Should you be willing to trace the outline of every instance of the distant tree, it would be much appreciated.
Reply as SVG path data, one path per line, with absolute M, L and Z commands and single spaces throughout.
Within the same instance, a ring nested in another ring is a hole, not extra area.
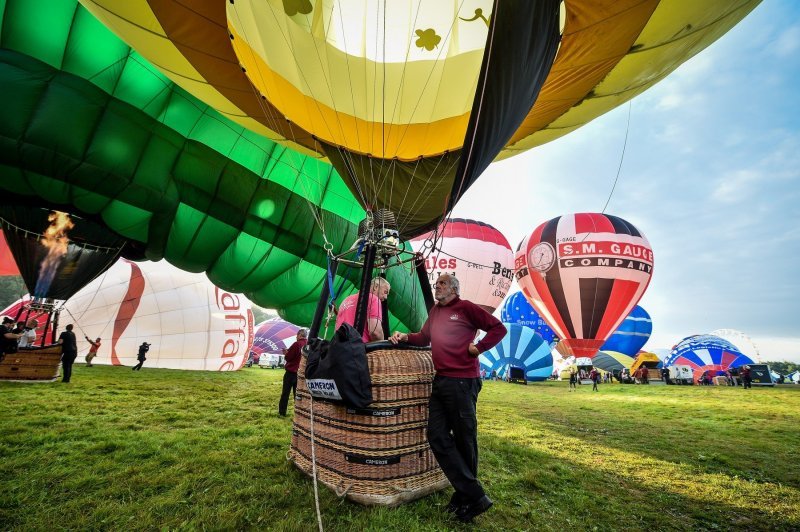
M 0 310 L 4 309 L 19 299 L 27 293 L 27 289 L 23 281 L 21 276 L 0 276 Z
M 771 370 L 780 374 L 786 375 L 800 369 L 800 364 L 795 363 L 786 361 L 772 362 L 764 362 L 769 365 Z

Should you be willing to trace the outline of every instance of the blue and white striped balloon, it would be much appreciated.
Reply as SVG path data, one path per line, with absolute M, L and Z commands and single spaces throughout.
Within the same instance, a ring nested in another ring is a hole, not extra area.
M 493 348 L 480 355 L 480 365 L 489 375 L 495 369 L 499 378 L 505 378 L 510 366 L 522 368 L 525 374 L 526 380 L 530 382 L 546 380 L 553 372 L 553 359 L 550 346 L 537 332 L 528 327 L 512 323 L 505 323 L 508 332 L 502 341 Z
M 641 350 L 648 340 L 652 332 L 652 321 L 650 316 L 641 306 L 637 305 L 630 313 L 611 336 L 606 341 L 599 351 L 618 353 L 628 356 L 632 358 Z

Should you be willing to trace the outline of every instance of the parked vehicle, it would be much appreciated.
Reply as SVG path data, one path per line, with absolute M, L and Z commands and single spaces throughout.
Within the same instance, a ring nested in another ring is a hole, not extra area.
M 266 368 L 270 368 L 275 369 L 280 367 L 284 367 L 285 363 L 285 358 L 283 354 L 276 354 L 266 353 L 261 355 L 259 359 L 258 364 L 262 369 Z

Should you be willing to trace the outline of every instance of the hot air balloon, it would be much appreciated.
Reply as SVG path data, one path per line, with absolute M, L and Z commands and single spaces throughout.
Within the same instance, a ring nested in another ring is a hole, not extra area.
M 735 368 L 756 363 L 751 359 L 743 354 L 731 343 L 719 337 L 712 335 L 696 335 L 685 338 L 673 348 L 670 355 L 664 362 L 664 366 L 683 365 L 689 366 L 694 370 L 693 377 L 696 383 L 705 371 L 711 371 L 713 376 L 724 376 L 729 368 Z
M 508 323 L 513 323 L 534 329 L 552 348 L 558 340 L 558 338 L 555 333 L 540 316 L 527 300 L 522 292 L 516 292 L 507 297 L 501 309 L 501 321 Z
M 637 304 L 620 325 L 602 346 L 600 351 L 618 353 L 632 357 L 636 355 L 646 343 L 652 332 L 652 321 L 649 314 L 640 306 Z
M 500 378 L 506 378 L 510 367 L 522 368 L 527 381 L 531 382 L 547 380 L 553 372 L 553 359 L 549 344 L 537 333 L 533 329 L 512 323 L 505 323 L 508 332 L 502 341 L 493 348 L 480 355 L 480 365 L 489 375 L 494 369 Z
M 293 322 L 309 322 L 331 253 L 351 247 L 366 209 L 393 209 L 405 238 L 434 229 L 491 160 L 510 156 L 563 135 L 645 90 L 731 28 L 758 3 L 717 1 L 657 8 L 658 2 L 581 0 L 529 2 L 443 1 L 347 4 L 237 1 L 198 3 L 99 0 L 85 3 L 90 11 L 72 0 L 6 0 L 0 9 L 4 31 L 0 73 L 5 102 L 0 134 L 12 141 L 0 153 L 1 186 L 9 202 L 51 206 L 103 221 L 114 232 L 142 246 L 149 260 L 165 259 L 184 270 L 204 272 L 220 287 L 241 292 Z M 389 269 L 393 288 L 389 303 L 393 324 L 415 329 L 424 321 L 424 310 L 411 305 L 419 289 Z
M 650 281 L 653 267 L 653 253 L 648 241 L 640 231 L 628 222 L 618 217 L 604 214 L 582 213 L 557 217 L 538 226 L 518 247 L 515 259 L 515 274 L 522 290 L 533 306 L 562 340 L 558 345 L 576 356 L 593 357 L 641 298 Z
M 251 349 L 256 355 L 269 354 L 282 354 L 284 349 L 289 348 L 296 338 L 296 335 L 300 328 L 280 318 L 271 318 L 256 326 L 253 344 Z
M 513 252 L 506 238 L 496 229 L 488 224 L 472 220 L 455 218 L 446 220 L 437 230 L 436 235 L 429 233 L 412 239 L 411 244 L 416 251 L 422 253 L 425 259 L 425 267 L 430 281 L 434 281 L 442 273 L 454 274 L 461 282 L 461 297 L 481 306 L 491 314 L 505 297 L 510 286 L 513 273 Z M 435 249 L 428 247 L 435 241 Z
M 67 301 L 63 312 L 80 328 L 75 330 L 81 335 L 102 339 L 102 346 L 92 364 L 135 365 L 138 345 L 146 341 L 152 345 L 146 359 L 149 367 L 196 370 L 227 371 L 240 369 L 246 361 L 253 341 L 253 318 L 250 300 L 215 287 L 204 275 L 185 272 L 163 262 L 132 262 L 123 259 Z
M 631 366 L 634 361 L 634 357 L 615 352 L 606 352 L 601 350 L 591 359 L 594 366 L 605 371 L 611 372 L 626 369 L 630 370 Z

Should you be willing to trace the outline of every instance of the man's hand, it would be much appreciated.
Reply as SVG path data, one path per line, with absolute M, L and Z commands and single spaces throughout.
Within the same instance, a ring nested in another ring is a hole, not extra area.
M 468 347 L 468 351 L 471 356 L 477 358 L 480 354 L 480 352 L 476 346 L 472 343 L 470 343 Z
M 389 337 L 389 341 L 394 344 L 398 344 L 400 342 L 405 342 L 409 339 L 407 334 L 396 331 L 394 334 Z

